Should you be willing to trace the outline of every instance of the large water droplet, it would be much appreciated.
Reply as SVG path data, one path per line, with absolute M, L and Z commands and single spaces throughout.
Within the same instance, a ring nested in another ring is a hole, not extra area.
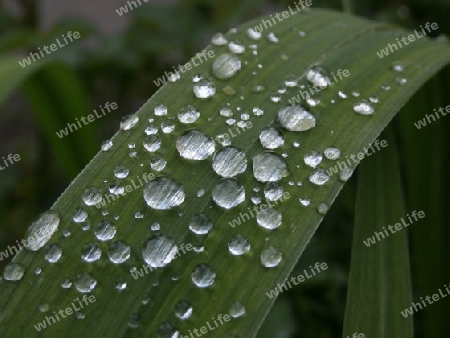
M 115 226 L 110 222 L 106 220 L 102 220 L 104 221 L 100 221 L 96 226 L 94 232 L 97 239 L 101 241 L 107 241 L 113 239 L 115 235 L 117 230 Z
M 171 209 L 180 205 L 184 202 L 185 196 L 183 187 L 179 184 L 165 177 L 158 177 L 152 181 L 147 184 L 144 189 L 143 195 L 146 202 L 149 207 L 158 210 L 166 210 Z
M 255 179 L 261 182 L 272 182 L 280 180 L 288 175 L 287 166 L 285 160 L 281 157 L 275 154 L 271 153 L 263 153 L 256 155 L 253 159 L 253 171 Z
M 91 292 L 95 287 L 97 284 L 97 282 L 90 273 L 86 272 L 77 275 L 74 281 L 74 285 L 76 289 L 80 292 L 85 293 Z
M 235 55 L 227 53 L 218 56 L 215 60 L 212 66 L 212 72 L 215 77 L 221 79 L 227 79 L 233 77 L 241 68 L 241 62 L 239 58 Z
M 156 268 L 160 268 L 165 266 L 169 264 L 176 256 L 178 251 L 178 246 L 174 240 L 163 235 L 157 235 L 148 240 L 145 245 L 142 252 L 144 261 L 151 267 Z
M 237 256 L 242 255 L 250 251 L 251 247 L 250 243 L 249 242 L 246 238 L 239 234 L 237 234 L 231 238 L 228 244 L 228 247 L 231 254 Z
M 178 118 L 181 123 L 188 124 L 194 123 L 200 116 L 200 112 L 197 111 L 196 108 L 191 105 L 186 105 L 181 108 L 178 113 Z
M 294 106 L 283 107 L 278 113 L 278 120 L 281 125 L 288 130 L 293 131 L 305 131 L 315 127 L 316 123 L 316 120 L 312 113 L 304 107 L 300 105 L 292 105 Z
M 211 221 L 206 215 L 202 214 L 196 214 L 190 221 L 189 225 L 189 229 L 194 233 L 198 235 L 202 235 L 207 234 L 212 230 L 213 225 Z
M 270 268 L 278 266 L 282 259 L 282 254 L 279 250 L 272 246 L 269 247 L 261 252 L 261 261 L 262 265 L 268 268 Z
M 281 147 L 284 143 L 284 139 L 281 133 L 278 129 L 271 127 L 267 127 L 262 130 L 259 136 L 259 139 L 263 147 L 269 149 L 275 149 Z
M 215 149 L 215 144 L 213 140 L 202 133 L 201 131 L 192 130 L 187 132 L 180 136 L 176 142 L 176 147 L 178 151 L 183 158 L 194 160 L 205 160 L 214 153 Z
M 3 279 L 7 281 L 17 281 L 21 280 L 24 274 L 25 270 L 23 266 L 17 263 L 9 263 L 5 268 L 3 274 Z
M 50 263 L 56 263 L 60 259 L 62 255 L 62 251 L 61 247 L 57 244 L 51 244 L 46 248 L 45 259 Z
M 247 161 L 246 156 L 244 152 L 232 147 L 226 147 L 219 152 L 215 154 L 212 164 L 213 170 L 219 175 L 226 178 L 233 177 L 245 171 L 247 166 Z
M 89 263 L 94 262 L 100 259 L 102 253 L 100 248 L 97 243 L 88 243 L 84 245 L 83 246 L 81 252 L 81 257 L 84 261 Z
M 191 317 L 192 313 L 193 313 L 193 309 L 190 303 L 184 300 L 182 300 L 175 305 L 175 315 L 181 320 L 186 320 Z
M 245 198 L 245 189 L 237 180 L 233 179 L 222 179 L 215 187 L 212 193 L 212 197 L 215 203 L 219 206 L 225 209 L 230 209 L 244 202 Z
M 202 288 L 206 288 L 210 286 L 214 283 L 216 276 L 215 272 L 206 264 L 202 264 L 197 266 L 196 266 L 192 273 L 191 277 L 193 282 L 197 287 Z
M 42 215 L 34 222 L 30 225 L 27 231 L 25 248 L 31 251 L 36 251 L 43 247 L 50 239 L 54 233 L 58 228 L 60 221 L 59 215 L 53 212 L 49 212 Z
M 271 230 L 275 229 L 281 226 L 282 222 L 282 214 L 276 210 L 270 207 L 267 208 L 257 213 L 256 218 L 258 225 L 266 229 Z

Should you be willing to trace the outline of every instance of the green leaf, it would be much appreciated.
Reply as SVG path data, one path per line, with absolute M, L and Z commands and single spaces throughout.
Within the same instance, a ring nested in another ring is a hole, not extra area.
M 352 250 L 352 257 L 346 313 L 343 337 L 351 337 L 355 334 L 363 334 L 367 337 L 413 337 L 412 317 L 404 318 L 400 312 L 410 305 L 412 300 L 409 263 L 408 240 L 408 228 L 402 223 L 402 219 L 409 223 L 403 197 L 397 151 L 392 128 L 388 128 L 387 132 L 379 139 L 388 142 L 388 147 L 365 160 L 359 171 L 354 235 Z M 388 230 L 390 225 L 397 226 L 399 222 L 402 230 Z
M 342 159 L 360 151 L 377 137 L 396 113 L 422 84 L 450 60 L 450 47 L 445 44 L 434 43 L 424 38 L 381 60 L 375 53 L 407 32 L 393 26 L 371 22 L 343 14 L 325 11 L 313 11 L 294 15 L 269 28 L 280 40 L 275 44 L 265 37 L 258 41 L 249 40 L 246 29 L 260 24 L 260 20 L 250 22 L 227 34 L 229 40 L 244 41 L 246 52 L 237 56 L 242 60 L 242 69 L 229 80 L 215 80 L 216 94 L 210 99 L 196 99 L 192 92 L 194 74 L 211 77 L 212 59 L 182 74 L 179 82 L 166 84 L 138 112 L 140 123 L 129 131 L 120 131 L 113 139 L 113 148 L 96 156 L 51 208 L 61 219 L 58 230 L 49 242 L 58 244 L 63 250 L 62 258 L 56 264 L 48 264 L 44 258 L 44 248 L 36 253 L 23 251 L 13 261 L 26 267 L 25 274 L 20 282 L 2 282 L 0 290 L 0 324 L 6 336 L 36 336 L 35 325 L 56 311 L 70 307 L 73 299 L 82 295 L 74 288 L 64 289 L 59 286 L 63 277 L 75 281 L 79 274 L 88 272 L 98 281 L 91 293 L 97 300 L 83 309 L 85 320 L 64 319 L 46 328 L 44 335 L 59 336 L 68 333 L 75 336 L 82 334 L 137 337 L 157 335 L 171 323 L 184 336 L 209 325 L 215 329 L 207 334 L 219 338 L 234 334 L 244 337 L 254 337 L 274 301 L 265 294 L 286 279 L 323 218 L 323 206 L 332 204 L 343 185 L 336 173 L 325 186 L 315 186 L 308 179 L 312 171 L 301 160 L 311 149 L 320 152 L 331 146 L 341 149 Z M 282 227 L 272 231 L 262 229 L 253 218 L 234 228 L 228 223 L 254 206 L 250 200 L 254 188 L 264 189 L 264 185 L 256 181 L 252 172 L 252 159 L 263 151 L 258 139 L 260 131 L 267 126 L 279 126 L 275 119 L 279 110 L 287 106 L 289 99 L 298 94 L 299 87 L 288 89 L 279 102 L 270 98 L 289 73 L 300 78 L 300 84 L 309 85 L 304 76 L 310 67 L 319 64 L 325 66 L 331 74 L 343 69 L 349 69 L 351 76 L 318 93 L 321 103 L 310 109 L 317 119 L 317 127 L 305 132 L 290 132 L 283 129 L 284 146 L 274 151 L 277 155 L 287 154 L 288 176 L 279 182 L 290 197 L 274 207 L 283 215 Z M 104 211 L 83 205 L 81 197 L 86 188 L 95 187 L 105 194 L 116 179 L 113 173 L 117 165 L 125 165 L 131 172 L 121 185 L 138 184 L 153 157 L 143 148 L 144 132 L 150 118 L 158 128 L 168 117 L 176 121 L 178 110 L 188 104 L 194 105 L 202 117 L 193 124 L 176 123 L 175 131 L 170 134 L 157 133 L 163 145 L 156 153 L 168 162 L 163 172 L 151 172 L 178 182 L 183 186 L 186 198 L 180 206 L 168 211 L 153 210 L 146 205 L 141 187 L 105 206 Z M 212 137 L 225 133 L 230 134 L 230 127 L 219 113 L 228 103 L 238 121 L 242 113 L 249 113 L 252 128 L 238 133 L 233 129 L 232 145 L 245 151 L 248 161 L 247 171 L 236 178 L 246 189 L 245 202 L 230 210 L 223 210 L 211 200 L 211 193 L 221 179 L 211 170 L 211 158 L 204 161 L 189 161 L 181 158 L 175 147 L 177 138 L 186 131 L 195 128 Z M 149 236 L 149 224 L 160 223 L 160 233 L 172 238 L 180 245 L 193 244 L 204 249 L 200 252 L 189 251 L 162 268 L 134 281 L 129 271 L 132 267 L 142 268 L 142 250 Z M 131 258 L 123 264 L 113 265 L 107 258 L 109 242 L 98 242 L 103 258 L 93 263 L 85 263 L 80 256 L 83 245 L 97 241 L 92 231 L 100 221 L 105 219 L 115 223 L 118 231 L 114 239 L 124 241 L 131 247 Z M 208 264 L 217 276 L 210 288 L 199 288 L 191 282 L 192 271 L 200 264 Z M 189 231 L 188 226 L 192 216 L 204 212 L 215 224 L 209 235 L 198 236 Z M 228 243 L 237 233 L 248 239 L 252 247 L 249 253 L 236 257 L 228 252 Z M 357 115 L 353 110 L 354 104 L 375 94 L 379 99 L 372 116 Z M 271 246 L 281 251 L 283 258 L 277 267 L 268 268 L 261 265 L 261 253 Z M 235 301 L 242 303 L 246 310 L 245 315 L 215 327 L 218 316 L 227 314 Z M 80 225 L 72 222 L 73 211 L 81 206 L 87 210 L 91 230 L 81 231 Z M 184 300 L 193 306 L 192 317 L 181 322 L 174 314 L 175 305 Z M 397 74 L 390 68 L 395 60 L 407 67 L 402 75 L 409 81 L 404 86 L 396 83 Z M 155 116 L 154 109 L 162 103 L 168 107 L 168 116 Z M 137 328 L 128 327 L 128 318 L 137 313 L 140 319 Z M 227 46 L 207 47 L 218 55 L 229 51 Z M 320 166 L 327 170 L 336 165 L 335 161 L 324 159 Z M 115 289 L 115 283 L 127 282 L 127 289 L 121 293 Z M 312 201 L 308 207 L 300 206 L 298 199 L 307 197 Z M 253 107 L 260 107 L 265 113 L 260 116 L 252 116 Z M 50 311 L 42 313 L 34 308 L 47 303 Z M 258 44 L 258 53 L 254 56 L 248 44 Z M 262 93 L 254 93 L 255 86 L 265 86 Z M 347 99 L 340 99 L 338 90 L 349 94 Z M 386 92 L 380 88 L 388 82 L 392 89 Z M 37 276 L 32 272 L 42 266 L 43 272 Z M 141 302 L 148 296 L 152 299 L 147 305 Z M 352 91 L 359 91 L 360 97 L 352 97 Z M 137 211 L 143 214 L 143 218 L 134 218 Z M 70 236 L 62 237 L 63 231 L 70 231 Z M 201 188 L 206 194 L 196 197 Z M 305 31 L 307 36 L 301 37 L 298 31 Z M 294 142 L 301 142 L 300 148 L 293 146 Z

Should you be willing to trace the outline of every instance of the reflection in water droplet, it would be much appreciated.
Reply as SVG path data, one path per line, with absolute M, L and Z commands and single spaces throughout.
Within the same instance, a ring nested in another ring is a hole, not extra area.
M 235 55 L 227 53 L 218 56 L 214 61 L 212 67 L 212 72 L 215 77 L 219 79 L 227 79 L 233 77 L 241 68 L 241 62 L 239 58 Z
M 184 300 L 182 300 L 175 305 L 175 315 L 181 320 L 186 320 L 191 317 L 192 313 L 193 313 L 193 309 L 190 303 Z
M 47 213 L 43 214 L 34 222 L 30 225 L 27 231 L 26 238 L 26 244 L 23 246 L 28 250 L 32 251 L 36 251 L 41 248 L 49 241 L 53 234 L 58 228 L 60 221 L 59 214 L 52 212 Z
M 153 209 L 160 210 L 166 210 L 171 209 L 180 205 L 184 202 L 185 196 L 183 187 L 179 184 L 165 177 L 158 177 L 152 181 L 147 184 L 144 189 L 143 196 L 148 206 Z
M 279 250 L 272 246 L 269 247 L 261 252 L 261 262 L 264 267 L 270 268 L 278 266 L 282 259 L 282 254 Z
M 178 251 L 178 247 L 175 241 L 171 238 L 167 237 L 163 235 L 157 235 L 148 240 L 145 245 L 142 252 L 143 258 L 146 263 L 151 267 L 155 268 L 159 268 L 163 267 L 167 265 L 174 259 L 175 259 Z
M 288 174 L 287 166 L 285 160 L 281 157 L 275 154 L 271 153 L 263 153 L 256 155 L 253 159 L 253 172 L 255 179 L 261 182 L 270 182 L 278 181 L 287 176 Z
M 216 276 L 215 272 L 206 264 L 202 264 L 197 266 L 196 266 L 192 273 L 191 277 L 193 282 L 197 287 L 202 288 L 206 288 L 210 286 L 214 283 Z
M 74 281 L 74 285 L 76 289 L 80 292 L 85 293 L 91 292 L 95 287 L 97 284 L 97 282 L 90 273 L 86 272 L 77 275 Z
M 62 251 L 61 247 L 57 244 L 49 244 L 46 250 L 45 257 L 45 259 L 50 263 L 54 263 L 58 262 L 62 255 Z
M 222 179 L 214 188 L 212 194 L 212 198 L 217 205 L 225 209 L 230 209 L 244 202 L 245 198 L 245 189 L 237 180 L 233 179 Z
M 305 131 L 315 127 L 316 123 L 316 120 L 312 113 L 304 107 L 300 105 L 292 105 L 294 106 L 283 107 L 278 113 L 278 120 L 281 125 L 288 130 L 293 131 Z
M 213 140 L 202 133 L 201 131 L 192 130 L 187 132 L 180 136 L 176 142 L 176 147 L 180 155 L 184 158 L 192 160 L 205 160 L 215 152 L 215 144 Z
M 17 281 L 21 280 L 24 274 L 25 270 L 25 268 L 21 265 L 17 263 L 9 263 L 5 268 L 3 274 L 3 279 L 7 281 Z
M 219 175 L 223 177 L 233 177 L 245 171 L 247 167 L 247 161 L 246 156 L 244 152 L 232 147 L 227 147 L 216 153 L 213 159 L 212 166 L 214 171 Z

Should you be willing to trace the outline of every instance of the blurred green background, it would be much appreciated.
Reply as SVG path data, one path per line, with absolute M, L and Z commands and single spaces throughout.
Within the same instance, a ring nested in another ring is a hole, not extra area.
M 71 4 L 58 0 L 37 1 L 31 0 L 4 1 L 0 3 L 0 157 L 20 153 L 21 161 L 0 172 L 0 251 L 21 240 L 28 225 L 37 215 L 48 209 L 99 149 L 102 141 L 109 139 L 117 130 L 122 117 L 136 111 L 158 88 L 153 82 L 175 66 L 184 63 L 208 44 L 214 34 L 266 13 L 283 10 L 296 1 L 230 0 L 141 1 L 143 5 L 120 17 L 115 10 L 127 3 L 121 0 L 79 0 Z M 350 257 L 356 177 L 352 177 L 291 275 L 296 277 L 306 267 L 317 262 L 327 262 L 330 268 L 326 272 L 281 295 L 267 319 L 260 333 L 259 338 L 324 337 L 341 337 Z M 449 144 L 448 127 L 450 123 L 449 118 L 431 125 L 413 137 L 417 145 L 403 144 L 403 167 L 415 167 L 405 175 L 405 188 L 408 193 L 408 210 L 425 210 L 433 222 L 428 230 L 436 235 L 428 237 L 424 230 L 413 230 L 411 235 L 415 300 L 420 295 L 433 293 L 440 286 L 449 281 L 445 259 L 449 254 L 444 242 L 449 237 L 446 228 L 445 205 L 448 201 L 448 192 L 438 191 L 431 197 L 433 182 L 445 186 L 448 180 L 445 170 L 449 153 L 444 144 Z M 428 21 L 440 23 L 438 34 L 450 35 L 450 0 L 414 0 L 410 1 L 376 0 L 360 0 L 353 5 L 353 12 L 368 18 L 388 21 L 413 29 Z M 445 97 L 445 88 L 450 82 L 448 67 L 421 91 L 406 108 L 416 105 L 423 107 L 415 116 L 403 114 L 393 122 L 400 136 L 399 145 L 411 138 L 412 123 L 436 107 L 450 103 Z M 67 31 L 80 31 L 81 38 L 28 67 L 22 69 L 12 56 L 25 57 L 39 47 L 50 44 Z M 429 327 L 440 327 L 435 332 L 450 332 L 442 309 L 450 303 L 443 299 L 441 303 L 415 315 L 416 337 L 429 337 Z M 88 115 L 104 102 L 116 102 L 120 108 L 61 139 L 55 133 L 77 118 Z M 313 0 L 314 6 L 342 10 L 341 1 Z M 436 162 L 425 164 L 427 156 L 433 156 Z M 425 177 L 420 184 L 410 184 L 421 176 Z M 427 182 L 429 172 L 438 175 Z M 8 262 L 9 258 L 0 262 L 0 270 Z M 437 203 L 430 203 L 429 198 L 435 198 Z M 428 147 L 434 147 L 431 154 Z

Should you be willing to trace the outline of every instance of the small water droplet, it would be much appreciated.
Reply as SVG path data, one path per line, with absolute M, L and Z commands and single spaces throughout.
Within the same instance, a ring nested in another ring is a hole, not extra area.
M 122 118 L 120 125 L 120 128 L 125 131 L 129 130 L 136 126 L 139 121 L 139 117 L 137 115 L 133 114 L 129 115 L 128 115 Z
M 397 77 L 396 80 L 396 81 L 399 85 L 403 85 L 407 83 L 408 82 L 406 78 L 401 77 Z
M 267 208 L 263 210 L 261 210 L 257 213 L 256 218 L 258 225 L 268 230 L 273 230 L 281 226 L 282 222 L 282 214 L 276 210 L 270 207 Z
M 264 194 L 266 199 L 270 201 L 275 201 L 283 197 L 283 188 L 276 182 L 268 182 L 264 188 Z
M 87 218 L 88 216 L 88 214 L 84 209 L 80 208 L 76 208 L 74 212 L 73 218 L 72 218 L 75 223 L 80 223 L 84 222 Z
M 161 145 L 161 141 L 157 135 L 150 135 L 146 137 L 145 136 L 143 143 L 144 148 L 149 152 L 155 152 L 160 149 Z
M 221 79 L 228 79 L 234 76 L 241 68 L 241 62 L 239 58 L 235 55 L 227 53 L 218 56 L 213 63 L 212 68 L 212 73 L 216 78 Z
M 261 32 L 254 30 L 256 29 L 250 28 L 247 31 L 247 36 L 252 39 L 254 40 L 258 40 L 261 39 L 262 35 Z
M 101 150 L 105 152 L 110 150 L 111 149 L 113 145 L 112 141 L 108 140 L 107 140 L 103 142 L 101 146 Z
M 294 106 L 283 107 L 278 113 L 278 120 L 281 125 L 288 130 L 293 131 L 305 131 L 315 127 L 316 123 L 316 119 L 309 110 L 304 107 L 300 105 L 292 105 Z
M 233 53 L 240 54 L 245 52 L 245 46 L 238 41 L 232 41 L 228 44 L 229 50 Z
M 272 246 L 271 246 L 266 249 L 264 249 L 261 253 L 261 262 L 264 267 L 270 268 L 277 267 L 281 261 L 282 259 L 282 254 L 279 250 Z
M 191 105 L 186 105 L 181 108 L 178 113 L 178 118 L 181 123 L 188 124 L 194 123 L 200 117 L 200 113 L 196 110 L 196 108 Z
M 189 224 L 189 229 L 194 233 L 198 235 L 202 235 L 207 234 L 212 230 L 213 225 L 211 221 L 206 215 L 202 214 L 198 214 L 194 216 L 193 216 Z
M 175 305 L 175 315 L 181 320 L 186 320 L 190 318 L 193 312 L 193 308 L 190 303 L 184 300 L 182 300 Z
M 4 269 L 3 275 L 3 279 L 7 281 L 17 281 L 21 280 L 24 274 L 25 270 L 25 268 L 21 265 L 17 263 L 9 263 Z
M 236 301 L 232 303 L 229 310 L 229 313 L 232 318 L 237 318 L 241 317 L 245 315 L 245 306 L 241 303 L 238 301 Z
M 299 198 L 299 201 L 301 205 L 306 207 L 310 205 L 311 201 L 307 198 Z
M 237 234 L 231 238 L 228 244 L 229 252 L 233 255 L 237 256 L 242 255 L 249 252 L 251 248 L 251 246 L 249 242 L 246 238 L 239 234 Z
M 168 134 L 172 133 L 175 129 L 175 122 L 171 119 L 166 119 L 168 120 L 164 120 L 161 124 L 161 129 L 163 133 Z
M 72 282 L 68 279 L 66 278 L 60 281 L 62 282 L 60 284 L 63 289 L 68 289 L 72 286 Z
M 115 226 L 110 222 L 106 220 L 102 220 L 96 225 L 95 230 L 94 232 L 97 239 L 101 241 L 107 241 L 113 239 L 115 235 L 117 230 Z
M 150 164 L 151 168 L 156 171 L 161 171 L 166 167 L 167 161 L 162 157 L 158 155 L 156 155 L 151 159 Z
M 81 257 L 84 261 L 89 263 L 94 262 L 100 259 L 102 253 L 100 248 L 97 243 L 88 243 L 84 245 L 83 246 L 81 252 Z
M 326 172 L 326 171 L 320 168 L 315 170 L 310 174 L 309 178 L 310 182 L 316 185 L 320 185 L 319 186 L 326 184 L 328 182 L 330 178 Z
M 331 84 L 331 82 L 329 78 L 329 74 L 328 70 L 324 67 L 319 65 L 316 65 L 309 69 L 306 75 L 307 80 L 311 82 L 314 85 L 319 87 L 323 89 L 327 87 Z
M 365 99 L 363 99 L 361 100 L 353 106 L 353 110 L 357 113 L 363 115 L 370 115 L 374 113 L 375 111 L 375 109 L 369 101 Z
M 163 116 L 167 115 L 168 111 L 167 107 L 163 105 L 159 105 L 154 108 L 154 114 L 157 116 Z
M 228 42 L 224 35 L 221 33 L 216 33 L 212 38 L 212 44 L 217 46 L 226 45 Z
M 278 181 L 287 176 L 288 174 L 287 166 L 285 160 L 281 157 L 275 154 L 267 152 L 256 155 L 253 159 L 253 172 L 255 179 L 261 182 L 273 182 Z
M 353 170 L 350 168 L 347 167 L 341 170 L 340 169 L 339 175 L 339 179 L 344 182 L 348 180 L 352 175 L 353 174 Z
M 131 328 L 135 329 L 140 327 L 141 319 L 140 315 L 137 313 L 133 313 L 130 317 L 128 321 L 128 326 Z
M 115 286 L 118 291 L 123 291 L 127 288 L 127 284 L 124 280 L 120 279 L 116 281 Z
M 75 279 L 74 281 L 74 285 L 77 290 L 82 293 L 86 293 L 90 292 L 94 289 L 97 284 L 97 282 L 90 273 L 86 272 L 80 274 L 78 274 Z
M 193 91 L 196 97 L 202 99 L 209 98 L 215 95 L 216 91 L 216 89 L 214 83 L 210 81 L 204 79 L 193 85 Z
M 312 150 L 313 151 L 310 151 L 304 155 L 304 163 L 310 167 L 312 168 L 316 168 L 322 161 L 323 158 L 321 154 L 316 151 Z
M 90 187 L 83 192 L 82 197 L 83 202 L 88 206 L 92 206 L 97 204 L 102 201 L 102 194 L 100 190 L 94 187 Z
M 324 204 L 323 202 L 318 205 L 317 210 L 320 214 L 324 215 L 328 212 L 329 208 L 329 207 L 325 202 Z
M 46 250 L 45 257 L 45 259 L 50 263 L 54 263 L 58 262 L 62 255 L 62 251 L 61 247 L 57 244 L 49 244 Z

